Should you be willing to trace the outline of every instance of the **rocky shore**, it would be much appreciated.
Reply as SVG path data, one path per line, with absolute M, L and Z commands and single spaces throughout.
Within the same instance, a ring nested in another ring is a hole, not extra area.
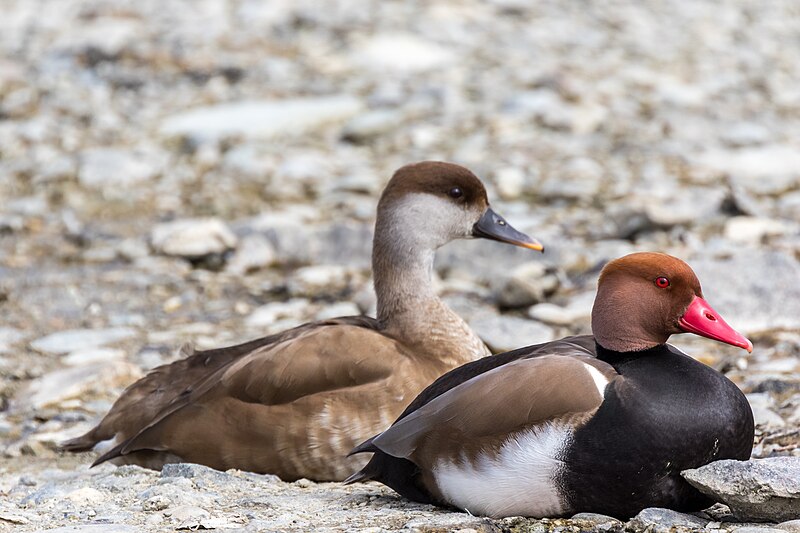
M 634 250 L 661 250 L 686 259 L 698 273 L 708 301 L 755 344 L 753 355 L 699 338 L 673 338 L 681 348 L 729 376 L 748 396 L 758 424 L 753 458 L 800 457 L 800 46 L 800 13 L 792 0 L 754 4 L 745 0 L 593 3 L 494 1 L 397 2 L 212 0 L 120 3 L 103 0 L 5 0 L 0 18 L 0 492 L 0 531 L 164 531 L 192 529 L 263 531 L 355 530 L 598 531 L 799 531 L 799 524 L 754 525 L 722 505 L 699 517 L 649 509 L 627 523 L 588 514 L 569 520 L 489 520 L 405 502 L 381 486 L 281 482 L 273 477 L 179 465 L 158 472 L 106 465 L 88 471 L 93 455 L 63 456 L 55 444 L 93 426 L 125 386 L 155 366 L 176 359 L 187 342 L 201 349 L 233 344 L 323 317 L 375 312 L 368 264 L 376 196 L 397 166 L 420 159 L 444 159 L 467 165 L 485 180 L 494 207 L 515 226 L 545 243 L 545 255 L 483 241 L 455 242 L 440 251 L 435 266 L 441 293 L 496 352 L 586 331 L 597 274 L 605 261 Z

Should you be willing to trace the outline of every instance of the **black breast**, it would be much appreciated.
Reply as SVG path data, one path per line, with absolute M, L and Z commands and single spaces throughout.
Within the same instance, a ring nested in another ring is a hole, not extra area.
M 593 418 L 576 432 L 564 458 L 565 464 L 560 483 L 570 509 L 576 512 L 596 512 L 624 518 L 632 516 L 647 507 L 664 507 L 682 511 L 695 511 L 713 503 L 680 477 L 681 470 L 697 467 L 719 459 L 749 459 L 752 448 L 754 433 L 753 416 L 747 400 L 738 388 L 721 374 L 687 356 L 671 346 L 661 346 L 638 354 L 634 357 L 598 348 L 598 357 L 611 364 L 625 378 L 606 390 L 604 403 Z

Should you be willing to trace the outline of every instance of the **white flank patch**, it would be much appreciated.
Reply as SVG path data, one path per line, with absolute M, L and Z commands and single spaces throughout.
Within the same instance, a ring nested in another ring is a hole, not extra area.
M 437 484 L 445 499 L 455 506 L 476 515 L 484 515 L 496 518 L 521 515 L 539 517 L 563 514 L 563 505 L 554 481 L 562 465 L 560 458 L 571 434 L 570 428 L 562 425 L 546 424 L 517 434 L 508 440 L 497 455 L 482 454 L 474 465 L 465 459 L 461 465 L 441 460 L 432 471 Z
M 103 454 L 110 450 L 119 444 L 116 434 L 113 438 L 97 442 L 94 446 L 92 450 L 100 454 Z
M 583 363 L 586 369 L 589 373 L 593 380 L 599 392 L 601 397 L 604 397 L 604 393 L 605 389 L 609 382 L 607 378 L 595 367 L 587 363 Z

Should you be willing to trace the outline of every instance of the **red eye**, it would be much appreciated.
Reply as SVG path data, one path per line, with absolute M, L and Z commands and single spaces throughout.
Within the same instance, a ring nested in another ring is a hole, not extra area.
M 670 282 L 668 278 L 664 277 L 659 277 L 655 280 L 655 284 L 660 288 L 666 288 L 670 286 Z

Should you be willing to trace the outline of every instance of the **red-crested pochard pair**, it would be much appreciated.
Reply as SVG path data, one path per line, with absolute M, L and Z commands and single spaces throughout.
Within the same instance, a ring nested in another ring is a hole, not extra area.
M 352 453 L 375 452 L 368 465 L 347 481 L 378 480 L 412 500 L 450 506 L 476 514 L 498 517 L 517 515 L 540 517 L 592 512 L 628 518 L 646 507 L 665 507 L 682 511 L 699 510 L 713 503 L 681 478 L 680 471 L 721 459 L 750 459 L 754 434 L 753 414 L 745 397 L 729 379 L 666 343 L 671 334 L 690 332 L 752 351 L 752 343 L 731 328 L 704 299 L 698 279 L 686 262 L 660 253 L 635 253 L 610 262 L 602 271 L 592 315 L 593 336 L 571 337 L 477 360 L 450 371 L 425 388 L 391 427 L 357 447 Z
M 460 166 L 432 161 L 401 167 L 389 181 L 379 201 L 373 247 L 373 271 L 377 301 L 377 319 L 362 316 L 346 317 L 311 323 L 241 345 L 202 352 L 157 368 L 125 390 L 102 421 L 89 432 L 62 445 L 69 451 L 86 451 L 105 441 L 107 450 L 94 464 L 109 460 L 157 468 L 168 462 L 184 461 L 204 464 L 222 470 L 233 468 L 278 475 L 284 479 L 341 480 L 366 463 L 366 458 L 347 458 L 348 450 L 386 427 L 423 388 L 448 370 L 490 354 L 478 336 L 437 297 L 431 278 L 435 250 L 451 240 L 472 237 L 487 238 L 541 251 L 542 245 L 511 227 L 490 208 L 484 186 L 474 174 Z

